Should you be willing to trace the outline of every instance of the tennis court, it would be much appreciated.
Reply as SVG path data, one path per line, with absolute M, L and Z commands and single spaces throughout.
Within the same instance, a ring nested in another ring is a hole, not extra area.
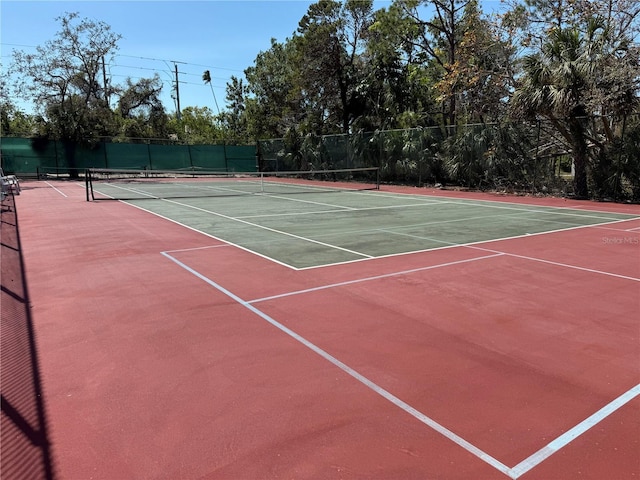
M 364 478 L 513 479 L 634 478 L 640 475 L 640 359 L 638 316 L 640 309 L 640 206 L 503 196 L 349 183 L 344 189 L 336 178 L 301 178 L 277 180 L 278 190 L 240 187 L 236 184 L 205 186 L 203 182 L 167 180 L 93 184 L 94 196 L 108 198 L 123 190 L 126 201 L 87 201 L 86 184 L 70 182 L 35 182 L 26 185 L 17 202 L 55 467 L 60 478 Z M 209 194 L 184 194 L 194 188 Z

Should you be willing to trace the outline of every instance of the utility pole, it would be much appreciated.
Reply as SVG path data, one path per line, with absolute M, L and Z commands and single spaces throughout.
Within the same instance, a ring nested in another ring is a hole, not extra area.
M 110 103 L 110 99 L 108 82 L 106 74 L 106 70 L 104 54 L 102 57 L 102 69 L 103 77 L 104 93 L 104 97 L 107 104 L 108 106 Z
M 179 87 L 178 66 L 176 62 L 174 62 L 175 70 L 175 81 L 176 91 L 177 113 L 177 118 L 179 122 L 181 119 L 180 96 L 179 91 Z

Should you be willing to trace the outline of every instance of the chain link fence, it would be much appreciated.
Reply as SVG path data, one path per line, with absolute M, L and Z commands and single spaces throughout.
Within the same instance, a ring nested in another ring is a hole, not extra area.
M 301 136 L 294 132 L 281 139 L 260 140 L 257 145 L 258 167 L 262 171 L 318 170 L 340 168 L 380 167 L 381 182 L 415 185 L 435 185 L 523 194 L 549 194 L 571 196 L 573 192 L 573 169 L 571 140 L 560 134 L 557 124 L 540 120 L 532 122 L 508 122 L 497 124 L 481 124 L 450 127 L 431 127 L 338 135 L 315 136 L 311 135 Z M 592 196 L 603 199 L 640 201 L 640 116 L 635 115 L 622 122 L 603 117 L 584 119 L 586 140 L 589 144 L 589 158 L 588 171 Z

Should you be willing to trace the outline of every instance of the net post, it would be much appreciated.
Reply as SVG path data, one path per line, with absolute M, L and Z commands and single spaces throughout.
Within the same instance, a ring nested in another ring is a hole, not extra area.
M 376 190 L 380 190 L 380 169 L 378 166 L 376 169 L 376 183 L 375 188 Z
M 91 170 L 86 168 L 85 173 L 85 179 L 86 197 L 86 201 L 90 201 L 95 199 L 93 193 L 91 174 Z

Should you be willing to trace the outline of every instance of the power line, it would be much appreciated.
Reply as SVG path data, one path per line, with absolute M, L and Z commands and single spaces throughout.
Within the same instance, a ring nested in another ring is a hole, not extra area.
M 141 70 L 158 72 L 159 70 L 158 68 L 144 67 L 131 65 L 115 64 L 110 64 L 109 67 L 112 68 L 127 68 Z M 201 73 L 197 74 L 195 73 L 179 71 L 181 75 L 192 76 L 201 78 L 202 74 Z M 226 81 L 228 79 L 225 77 L 214 77 L 210 77 L 213 79 Z M 170 73 L 170 70 L 161 70 L 161 71 L 166 73 Z M 189 83 L 187 82 L 181 81 L 180 83 Z M 118 76 L 117 74 L 111 74 L 114 76 Z
M 7 43 L 1 42 L 0 45 L 7 46 L 21 47 L 34 48 L 38 48 L 38 46 L 21 44 Z
M 208 65 L 205 65 L 188 62 L 157 58 L 140 56 L 129 55 L 123 54 L 117 54 L 113 57 L 124 57 L 163 62 L 178 63 L 186 65 L 196 66 L 210 69 L 211 70 L 219 70 L 232 71 L 237 72 L 244 73 L 244 70 L 233 69 L 229 68 L 221 67 L 212 67 Z
M 179 85 L 204 87 L 208 86 L 200 81 L 197 82 L 181 80 L 179 76 L 191 78 L 196 77 L 200 80 L 202 77 L 202 72 L 194 73 L 192 69 L 200 67 L 213 72 L 217 71 L 236 72 L 244 73 L 243 70 L 221 67 L 213 67 L 209 65 L 146 56 L 117 53 L 109 56 L 110 62 L 106 65 L 109 77 L 128 78 L 135 80 L 139 80 L 147 78 L 144 74 L 136 75 L 129 75 L 116 72 L 140 71 L 153 72 L 163 77 L 167 76 L 171 79 L 161 78 L 162 83 L 170 82 L 175 94 L 170 95 L 176 103 L 178 102 L 177 98 L 179 94 Z M 211 82 L 207 85 L 211 88 L 224 90 L 227 86 L 228 77 L 217 76 L 210 78 L 225 83 L 221 84 Z M 40 47 L 32 45 L 0 42 L 0 46 L 35 49 Z M 141 60 L 141 65 L 130 65 L 137 62 L 128 62 L 118 63 L 118 59 L 123 60 L 127 58 Z M 165 65 L 155 67 L 149 63 L 144 64 L 142 61 L 147 62 L 161 62 Z M 189 71 L 178 71 L 178 64 L 185 66 Z M 2 55 L 4 56 L 11 58 L 11 55 Z
M 158 69 L 156 68 L 144 67 L 128 65 L 116 64 L 111 64 L 108 66 L 113 67 L 127 68 L 143 70 L 158 71 Z
M 223 67 L 211 67 L 213 66 L 188 62 L 159 58 L 134 55 L 122 54 L 118 53 L 113 55 L 114 58 L 118 57 L 122 57 L 161 62 L 168 63 L 166 62 L 176 63 L 198 67 L 202 67 L 212 71 L 219 70 L 235 72 L 244 73 L 244 70 L 241 70 Z M 39 48 L 35 45 L 20 44 L 0 42 L 1 46 L 19 47 L 26 48 Z M 138 68 L 142 69 L 146 67 L 126 66 L 129 68 Z M 198 75 L 191 73 L 185 73 L 191 75 Z M 222 79 L 219 76 L 218 79 Z

